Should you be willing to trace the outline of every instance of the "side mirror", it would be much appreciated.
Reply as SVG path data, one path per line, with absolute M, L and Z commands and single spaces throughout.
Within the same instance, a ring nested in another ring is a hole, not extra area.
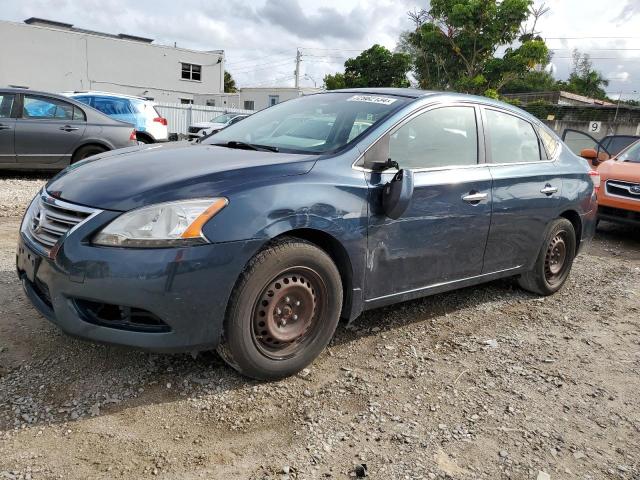
M 414 188 L 414 180 L 413 171 L 402 169 L 397 172 L 391 181 L 384 186 L 382 197 L 383 210 L 388 217 L 395 220 L 401 217 L 410 204 Z
M 595 149 L 589 148 L 585 148 L 580 151 L 580 156 L 588 160 L 592 161 L 597 159 L 598 155 Z

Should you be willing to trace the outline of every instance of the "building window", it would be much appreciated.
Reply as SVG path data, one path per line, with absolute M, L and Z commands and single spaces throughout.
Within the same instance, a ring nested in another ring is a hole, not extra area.
M 192 105 L 194 103 L 193 99 L 181 98 L 180 99 L 180 103 L 186 105 Z
M 208 99 L 206 102 L 206 106 L 216 107 L 216 103 L 215 99 Z
M 198 65 L 186 63 L 181 63 L 181 78 L 186 80 L 201 81 L 201 72 L 202 66 Z
M 269 106 L 273 106 L 279 103 L 279 95 L 269 95 Z
M 255 108 L 255 102 L 252 100 L 245 100 L 244 103 L 244 109 L 247 110 L 254 110 Z

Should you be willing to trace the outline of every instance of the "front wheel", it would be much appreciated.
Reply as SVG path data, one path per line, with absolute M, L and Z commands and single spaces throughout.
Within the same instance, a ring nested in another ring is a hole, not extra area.
M 576 252 L 576 236 L 574 228 L 571 222 L 564 218 L 558 218 L 552 222 L 547 230 L 543 244 L 538 256 L 533 270 L 522 275 L 518 280 L 520 286 L 526 290 L 542 295 L 550 295 L 560 290 L 566 281 L 570 272 Z
M 264 249 L 251 260 L 240 279 L 232 295 L 224 324 L 223 339 L 217 351 L 228 364 L 244 375 L 261 380 L 272 380 L 292 375 L 303 369 L 319 355 L 332 338 L 340 317 L 343 295 L 341 279 L 337 267 L 329 256 L 315 245 L 299 239 L 285 239 Z

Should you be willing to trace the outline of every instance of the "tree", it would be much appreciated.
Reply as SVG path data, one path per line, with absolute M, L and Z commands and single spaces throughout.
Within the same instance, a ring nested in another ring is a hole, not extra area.
M 500 91 L 500 93 L 515 93 L 538 92 L 545 92 L 556 91 L 560 89 L 560 86 L 552 74 L 544 70 L 533 70 L 526 73 L 521 77 L 510 81 L 505 84 Z
M 229 72 L 225 70 L 224 75 L 224 92 L 227 93 L 236 93 L 237 89 L 235 81 L 232 76 Z
M 601 73 L 593 69 L 593 65 L 588 54 L 581 54 L 577 49 L 573 51 L 573 68 L 571 73 L 567 82 L 559 82 L 559 87 L 563 90 L 593 98 L 602 99 L 607 98 L 604 88 L 609 85 L 609 81 L 603 77 Z
M 345 78 L 343 73 L 336 73 L 334 74 L 327 74 L 324 78 L 324 86 L 326 90 L 333 90 L 346 88 Z
M 404 51 L 413 55 L 415 76 L 422 88 L 445 90 L 452 89 L 465 92 L 482 94 L 489 91 L 493 94 L 509 82 L 522 77 L 537 66 L 548 61 L 549 52 L 543 40 L 535 34 L 536 20 L 547 11 L 543 8 L 541 12 L 532 9 L 533 0 L 432 0 L 430 9 L 409 13 L 417 28 L 402 38 L 400 43 Z M 529 29 L 523 26 L 532 15 L 535 19 L 533 27 Z M 497 48 L 507 46 L 501 58 L 496 56 Z M 519 40 L 519 46 L 512 45 Z
M 324 80 L 325 86 L 328 90 L 340 88 L 375 87 L 409 87 L 407 75 L 411 68 L 411 57 L 405 53 L 393 53 L 384 47 L 376 44 L 356 57 L 346 60 L 344 64 L 345 68 L 344 74 L 339 73 L 325 76 Z

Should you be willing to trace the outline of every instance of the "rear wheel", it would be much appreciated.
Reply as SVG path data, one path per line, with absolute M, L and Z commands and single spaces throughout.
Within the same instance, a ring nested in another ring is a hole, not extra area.
M 328 344 L 334 333 L 339 320 L 343 297 L 341 279 L 335 264 L 325 252 L 314 245 L 298 239 L 287 239 L 265 249 L 254 257 L 243 274 L 232 295 L 224 325 L 223 339 L 217 351 L 227 363 L 244 375 L 263 380 L 282 378 L 298 372 L 314 360 Z
M 107 149 L 98 145 L 87 145 L 78 149 L 73 156 L 72 163 L 82 160 L 91 156 L 99 154 L 107 151 Z
M 570 272 L 576 252 L 576 235 L 572 224 L 568 219 L 560 218 L 553 221 L 548 228 L 543 245 L 538 256 L 533 270 L 522 275 L 518 280 L 521 287 L 529 291 L 543 295 L 550 295 L 560 290 L 566 281 Z

